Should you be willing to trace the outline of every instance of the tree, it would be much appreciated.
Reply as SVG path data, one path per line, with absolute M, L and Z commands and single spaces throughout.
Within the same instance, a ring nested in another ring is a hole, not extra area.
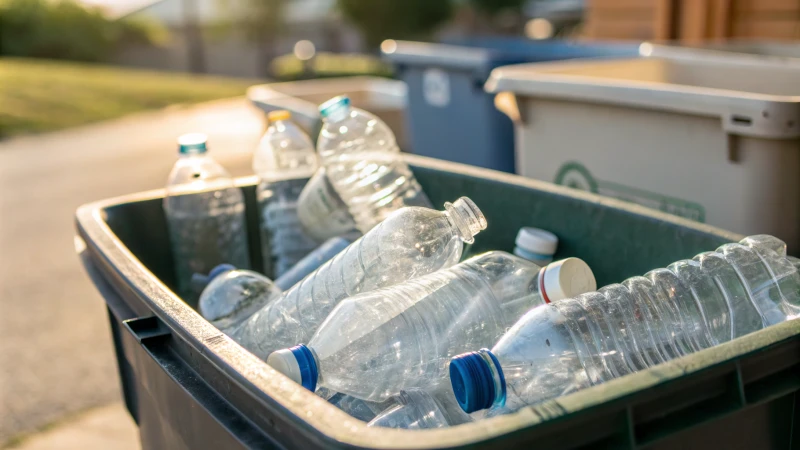
M 522 8 L 526 2 L 526 0 L 469 0 L 469 2 L 475 9 L 477 11 L 492 17 L 499 13 L 508 11 L 515 12 L 521 12 Z
M 450 18 L 453 12 L 453 6 L 450 0 L 338 0 L 338 6 L 345 18 L 352 22 L 361 32 L 368 46 L 375 49 L 385 39 L 425 39 L 438 26 Z
M 270 65 L 273 58 L 277 56 L 275 46 L 279 37 L 285 30 L 285 12 L 287 0 L 221 0 L 222 5 L 228 10 L 230 18 L 225 23 L 217 24 L 217 30 L 224 33 L 235 30 L 244 34 L 245 39 L 253 43 L 257 47 L 258 66 L 262 76 L 270 76 Z
M 148 42 L 155 42 L 167 32 L 156 24 L 141 20 L 112 20 L 103 15 L 99 9 L 86 7 L 73 0 L 0 0 L 0 55 L 63 59 L 94 62 L 107 61 L 116 49 L 130 39 Z

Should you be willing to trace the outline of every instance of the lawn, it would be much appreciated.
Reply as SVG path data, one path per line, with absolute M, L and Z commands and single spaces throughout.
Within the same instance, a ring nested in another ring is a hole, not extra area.
M 175 104 L 193 103 L 243 95 L 247 87 L 259 81 L 253 80 L 192 75 L 138 70 L 98 65 L 26 59 L 0 58 L 0 137 L 54 130 L 118 117 L 139 111 L 156 109 Z

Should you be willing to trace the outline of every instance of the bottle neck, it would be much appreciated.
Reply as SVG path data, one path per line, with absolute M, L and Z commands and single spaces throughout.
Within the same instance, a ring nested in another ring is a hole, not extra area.
M 474 202 L 466 197 L 462 197 L 452 203 L 447 202 L 444 206 L 446 211 L 445 213 L 450 223 L 464 242 L 470 244 L 474 241 L 474 236 L 487 227 L 487 222 L 483 214 Z
M 478 353 L 487 365 L 491 374 L 495 395 L 493 399 L 492 406 L 500 405 L 500 406 L 504 405 L 506 397 L 506 384 L 504 374 L 499 362 L 494 354 L 493 355 L 489 349 L 482 349 L 478 351 Z

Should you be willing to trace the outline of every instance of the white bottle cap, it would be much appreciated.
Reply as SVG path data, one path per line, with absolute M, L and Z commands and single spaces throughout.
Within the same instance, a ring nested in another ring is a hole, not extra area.
M 289 349 L 282 349 L 273 352 L 269 355 L 266 362 L 269 365 L 277 371 L 285 375 L 300 385 L 302 381 L 302 376 L 300 367 L 294 353 Z
M 550 256 L 556 253 L 558 242 L 557 236 L 550 232 L 545 230 L 531 227 L 524 227 L 519 230 L 515 241 L 515 245 L 528 252 L 545 256 Z
M 563 260 L 557 261 L 546 266 L 542 270 L 543 275 L 540 274 L 540 279 L 542 295 L 548 303 L 555 301 L 574 297 L 584 293 L 595 291 L 597 287 L 595 278 L 591 269 L 584 261 L 578 258 L 571 257 Z

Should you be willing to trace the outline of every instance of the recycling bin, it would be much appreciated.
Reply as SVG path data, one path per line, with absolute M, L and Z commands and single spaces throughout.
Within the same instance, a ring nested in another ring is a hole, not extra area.
M 76 230 L 86 245 L 81 257 L 89 275 L 105 298 L 126 406 L 136 422 L 144 449 L 328 448 L 349 449 L 522 448 L 553 449 L 620 448 L 629 449 L 788 448 L 796 438 L 798 390 L 800 386 L 800 321 L 787 322 L 644 371 L 499 417 L 439 430 L 405 430 L 370 428 L 280 374 L 220 332 L 173 292 L 175 284 L 167 227 L 162 208 L 163 189 L 105 200 L 83 206 L 76 212 Z M 463 195 L 472 198 L 485 214 L 489 225 L 476 239 L 472 251 L 512 250 L 517 230 L 523 225 L 547 229 L 558 235 L 560 243 L 556 258 L 579 256 L 593 268 L 599 285 L 615 282 L 738 239 L 744 236 L 625 202 L 509 174 L 409 155 L 405 158 L 434 204 L 439 205 Z M 252 261 L 260 261 L 254 177 L 237 180 L 245 193 Z

